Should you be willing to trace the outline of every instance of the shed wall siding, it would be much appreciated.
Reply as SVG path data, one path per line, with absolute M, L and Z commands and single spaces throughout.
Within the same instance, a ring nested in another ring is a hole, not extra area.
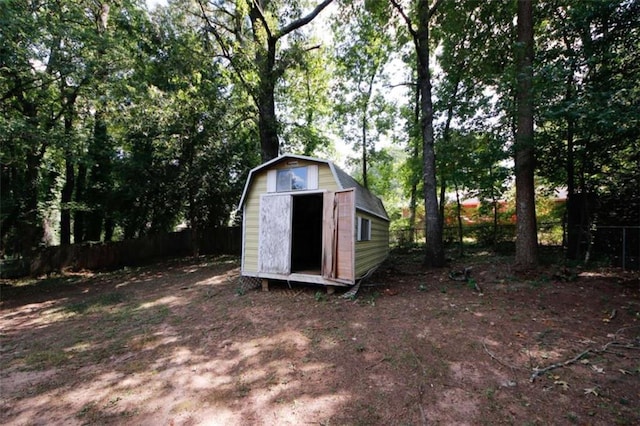
M 367 218 L 371 221 L 371 240 L 367 241 L 355 241 L 355 261 L 356 277 L 361 277 L 372 268 L 378 265 L 387 257 L 389 250 L 389 223 L 374 216 L 361 211 L 357 211 L 355 216 Z
M 311 162 L 302 160 L 298 160 L 296 165 L 289 165 L 285 161 L 268 169 L 262 170 L 253 176 L 244 207 L 244 232 L 242 268 L 243 272 L 252 273 L 258 273 L 259 224 L 260 195 L 267 192 L 267 179 L 268 171 L 274 169 L 281 169 L 293 167 L 299 167 L 318 164 L 318 190 L 324 190 L 335 191 L 339 189 L 338 185 L 334 178 L 328 165 Z
M 257 273 L 258 269 L 258 252 L 259 230 L 259 216 L 260 194 L 267 192 L 267 173 L 260 173 L 253 178 L 249 193 L 245 202 L 244 219 L 244 228 L 243 267 L 243 271 Z

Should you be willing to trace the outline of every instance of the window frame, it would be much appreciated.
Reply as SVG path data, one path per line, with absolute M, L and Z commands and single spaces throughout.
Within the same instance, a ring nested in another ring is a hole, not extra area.
M 308 166 L 297 166 L 299 167 L 294 167 L 279 169 L 276 170 L 276 185 L 275 192 L 282 192 L 303 191 L 309 189 L 309 175 L 310 171 Z M 296 173 L 296 170 L 304 170 L 304 179 L 303 177 L 304 187 L 295 187 L 295 181 L 294 177 L 301 177 L 302 172 L 301 174 Z M 286 188 L 280 185 L 284 182 L 287 177 L 288 179 L 288 185 Z M 289 174 L 284 179 L 283 178 L 285 174 Z
M 357 216 L 357 241 L 371 241 L 372 237 L 372 223 L 371 219 L 361 216 Z

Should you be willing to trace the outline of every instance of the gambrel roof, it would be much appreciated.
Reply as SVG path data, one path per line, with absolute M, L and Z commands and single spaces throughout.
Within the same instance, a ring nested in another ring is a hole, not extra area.
M 278 157 L 260 165 L 252 169 L 249 174 L 239 205 L 240 210 L 242 208 L 248 194 L 248 190 L 253 180 L 255 174 L 276 164 L 290 159 L 297 160 L 303 160 L 328 165 L 336 182 L 340 190 L 355 188 L 356 197 L 355 198 L 356 209 L 360 210 L 380 218 L 389 222 L 389 218 L 381 200 L 361 185 L 351 176 L 330 161 L 311 157 L 287 154 Z

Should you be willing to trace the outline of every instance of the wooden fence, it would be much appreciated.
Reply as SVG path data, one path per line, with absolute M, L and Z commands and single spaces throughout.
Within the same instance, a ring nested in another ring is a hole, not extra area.
M 100 243 L 87 243 L 45 247 L 36 251 L 29 259 L 3 260 L 0 268 L 1 278 L 17 278 L 27 276 L 38 276 L 64 270 L 103 270 L 144 264 L 161 258 L 182 257 L 197 253 L 202 255 L 221 254 L 239 255 L 241 251 L 241 227 L 236 227 L 208 229 L 201 231 L 197 238 L 198 246 L 191 230 L 147 236 L 138 239 Z

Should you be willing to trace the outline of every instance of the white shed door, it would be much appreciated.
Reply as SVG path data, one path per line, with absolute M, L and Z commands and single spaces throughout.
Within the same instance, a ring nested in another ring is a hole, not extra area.
M 289 195 L 272 195 L 262 197 L 260 202 L 258 272 L 272 273 L 289 274 L 291 266 L 291 255 L 292 197 Z

